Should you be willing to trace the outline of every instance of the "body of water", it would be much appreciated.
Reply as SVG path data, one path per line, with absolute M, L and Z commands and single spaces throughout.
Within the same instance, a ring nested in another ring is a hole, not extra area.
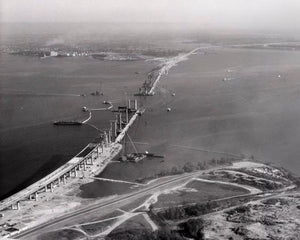
M 242 49 L 221 49 L 202 54 L 192 55 L 189 60 L 180 63 L 169 71 L 168 75 L 162 78 L 157 88 L 155 96 L 140 99 L 148 109 L 130 131 L 131 138 L 138 142 L 146 143 L 137 146 L 140 152 L 145 150 L 166 156 L 163 162 L 158 159 L 147 160 L 137 163 L 114 163 L 109 165 L 100 176 L 102 177 L 131 180 L 152 176 L 165 170 L 170 171 L 172 167 L 182 166 L 187 162 L 197 163 L 214 158 L 225 157 L 213 152 L 218 151 L 251 156 L 263 161 L 275 163 L 297 174 L 300 174 L 300 151 L 298 147 L 300 140 L 300 52 L 291 51 Z M 101 188 L 101 181 L 92 183 Z M 204 149 L 212 152 L 204 152 L 199 149 Z M 166 108 L 172 108 L 169 113 Z M 129 144 L 128 149 L 132 151 Z

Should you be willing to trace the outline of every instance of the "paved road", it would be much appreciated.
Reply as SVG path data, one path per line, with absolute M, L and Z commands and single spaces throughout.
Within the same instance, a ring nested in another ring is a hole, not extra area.
M 170 188 L 174 184 L 198 175 L 202 173 L 221 168 L 221 167 L 212 169 L 185 174 L 178 176 L 173 176 L 172 179 L 161 179 L 154 183 L 148 187 L 136 191 L 136 192 L 120 196 L 114 199 L 99 203 L 88 206 L 56 218 L 47 222 L 32 228 L 24 231 L 12 237 L 14 238 L 30 239 L 44 232 L 47 232 L 55 230 L 71 224 L 74 222 L 79 221 L 81 217 L 86 217 L 90 213 L 104 209 L 110 207 L 111 211 L 129 203 L 128 200 L 132 201 L 156 191 L 166 188 Z

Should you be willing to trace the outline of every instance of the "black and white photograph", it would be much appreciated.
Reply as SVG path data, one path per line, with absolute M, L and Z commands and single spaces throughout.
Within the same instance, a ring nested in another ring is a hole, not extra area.
M 0 0 L 0 239 L 57 240 L 300 240 L 300 0 Z

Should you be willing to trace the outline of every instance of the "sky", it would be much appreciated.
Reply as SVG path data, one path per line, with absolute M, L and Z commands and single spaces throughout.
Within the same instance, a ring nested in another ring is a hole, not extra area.
M 187 23 L 193 26 L 203 28 L 231 28 L 254 29 L 284 29 L 300 32 L 300 0 L 0 0 L 0 21 L 3 22 L 131 22 L 154 23 Z

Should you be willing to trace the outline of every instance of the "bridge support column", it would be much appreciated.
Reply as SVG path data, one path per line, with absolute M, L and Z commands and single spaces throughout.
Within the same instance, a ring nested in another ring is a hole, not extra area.
M 94 160 L 94 155 L 92 151 L 91 154 L 91 159 Z
M 19 210 L 20 208 L 20 202 L 18 201 L 15 205 L 13 204 L 11 205 L 11 209 L 14 210 Z
M 136 110 L 138 110 L 138 106 L 136 98 L 134 101 L 134 110 L 138 111 Z
M 122 113 L 119 113 L 119 128 L 121 132 L 122 130 Z
M 128 124 L 129 120 L 128 108 L 126 108 L 126 114 L 125 112 L 126 116 L 126 124 Z
M 51 181 L 50 186 L 50 192 L 53 192 L 53 183 Z
M 76 179 L 77 175 L 77 171 L 75 167 L 73 171 L 74 172 L 74 176 Z
M 38 201 L 38 194 L 39 193 L 35 192 L 35 201 Z
M 115 120 L 114 123 L 114 136 L 116 139 L 117 135 L 117 120 Z
M 85 172 L 86 170 L 86 162 L 84 161 L 83 164 L 83 168 Z
M 66 182 L 66 177 L 64 173 L 62 177 L 63 184 L 67 183 Z
M 14 210 L 19 210 L 20 208 L 20 202 L 18 201 L 15 205 L 13 204 L 11 205 L 11 209 Z

